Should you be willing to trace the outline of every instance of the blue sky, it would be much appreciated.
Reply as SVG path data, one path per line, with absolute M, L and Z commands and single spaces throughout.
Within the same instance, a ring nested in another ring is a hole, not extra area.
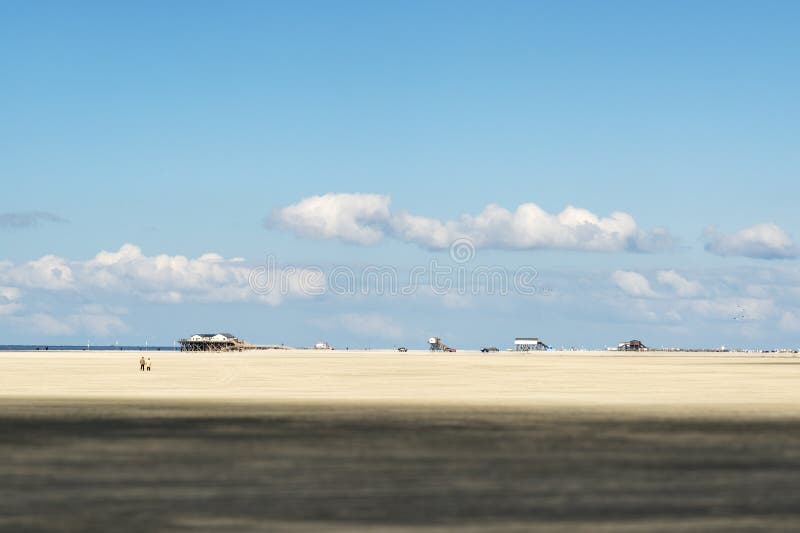
M 796 347 L 800 321 L 797 212 L 800 123 L 800 44 L 796 38 L 800 8 L 793 2 L 509 2 L 500 4 L 453 2 L 387 4 L 155 2 L 133 4 L 32 2 L 0 4 L 0 173 L 4 190 L 0 219 L 0 343 L 112 341 L 164 343 L 197 330 L 230 330 L 255 341 L 307 345 L 323 338 L 337 345 L 423 345 L 428 335 L 443 335 L 455 346 L 506 345 L 517 335 L 538 335 L 555 345 L 606 346 L 635 336 L 653 345 Z M 468 238 L 477 252 L 467 266 L 536 267 L 540 295 L 437 295 L 424 288 L 412 296 L 286 294 L 284 298 L 254 298 L 247 290 L 246 273 L 272 254 L 283 268 L 390 265 L 402 273 L 432 260 L 449 261 L 447 239 Z M 621 211 L 635 222 L 625 233 L 599 222 L 556 218 L 570 205 L 603 219 Z M 475 218 L 493 204 L 507 217 L 487 225 Z M 669 235 L 669 244 L 642 246 L 655 227 Z M 523 204 L 533 204 L 555 218 L 526 219 Z M 102 251 L 117 252 L 127 243 L 136 248 L 103 263 L 95 257 Z M 372 243 L 353 238 L 365 229 L 380 235 Z M 178 257 L 197 258 L 209 253 L 221 255 L 185 265 Z

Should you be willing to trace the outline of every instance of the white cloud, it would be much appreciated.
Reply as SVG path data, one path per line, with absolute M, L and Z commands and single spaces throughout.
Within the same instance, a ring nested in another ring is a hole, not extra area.
M 705 250 L 713 254 L 723 256 L 741 256 L 754 258 L 767 259 L 794 258 L 800 256 L 800 249 L 783 229 L 773 223 L 761 223 L 738 231 L 731 234 L 726 234 L 719 231 L 714 227 L 710 227 L 705 230 Z
M 133 293 L 148 301 L 167 303 L 179 303 L 187 300 L 213 302 L 261 301 L 274 305 L 280 303 L 285 296 L 303 296 L 309 292 L 301 282 L 309 278 L 305 269 L 293 269 L 286 271 L 276 267 L 273 273 L 275 284 L 258 294 L 250 285 L 252 269 L 242 263 L 241 258 L 227 259 L 215 253 L 205 253 L 194 259 L 179 255 L 173 256 L 168 255 L 146 256 L 137 245 L 126 244 L 116 252 L 100 252 L 91 260 L 82 263 L 81 277 L 84 283 L 101 289 Z
M 72 269 L 65 259 L 52 255 L 47 255 L 37 259 L 18 266 L 6 261 L 0 264 L 0 281 L 28 288 L 55 290 L 66 290 L 74 288 L 74 277 Z
M 519 205 L 514 212 L 493 204 L 488 205 L 477 215 L 464 214 L 459 220 L 443 222 L 437 219 L 410 215 L 404 212 L 393 218 L 392 225 L 395 235 L 403 241 L 416 243 L 428 248 L 437 249 L 445 248 L 458 238 L 469 238 L 478 247 L 516 249 L 564 249 L 594 251 L 618 251 L 638 249 L 638 240 L 643 237 L 632 217 L 626 213 L 616 212 L 607 217 L 602 218 L 586 210 L 568 206 L 558 214 L 549 214 L 534 203 Z
M 328 193 L 320 196 L 307 197 L 295 204 L 275 210 L 267 224 L 273 224 L 281 228 L 290 230 L 301 236 L 325 239 L 339 239 L 343 241 L 364 245 L 375 244 L 383 238 L 383 232 L 380 226 L 390 218 L 389 206 L 391 200 L 387 195 L 369 194 Z
M 15 287 L 10 287 L 0 286 L 0 303 L 11 303 L 20 298 L 22 291 Z
M 587 303 L 601 321 L 603 316 L 616 328 L 623 326 L 639 332 L 633 335 L 658 345 L 689 347 L 710 347 L 724 345 L 731 347 L 781 347 L 781 343 L 796 342 L 789 336 L 794 326 L 794 314 L 783 314 L 796 308 L 796 298 L 785 289 L 791 285 L 790 276 L 781 275 L 777 269 L 759 269 L 738 267 L 734 269 L 709 271 L 702 270 L 680 279 L 674 276 L 656 273 L 646 277 L 638 273 L 612 276 L 616 285 L 624 287 L 622 291 L 612 292 L 601 286 L 590 286 L 580 300 Z M 772 282 L 764 281 L 764 289 L 758 297 L 745 294 L 744 288 L 754 279 L 764 279 L 773 276 Z M 657 290 L 657 297 L 651 297 L 648 278 L 664 280 L 665 290 Z M 600 302 L 593 309 L 589 302 Z
M 229 290 L 235 294 L 241 289 L 247 289 L 250 269 L 227 260 L 216 254 L 204 254 L 197 258 L 193 259 L 178 255 L 174 256 L 167 255 L 145 256 L 139 247 L 127 243 L 116 252 L 100 252 L 93 259 L 81 263 L 81 280 L 84 284 L 104 289 L 138 292 L 146 297 L 157 297 L 162 294 L 174 292 L 200 299 L 217 300 L 225 295 L 219 293 L 218 289 Z M 239 299 L 243 296 L 239 295 L 235 299 Z
M 138 246 L 126 244 L 115 252 L 101 251 L 93 259 L 72 261 L 52 255 L 17 265 L 7 261 L 0 263 L 0 283 L 6 283 L 34 290 L 65 291 L 99 291 L 131 295 L 146 301 L 169 302 L 195 301 L 214 302 L 259 301 L 275 305 L 288 296 L 301 297 L 319 294 L 319 287 L 324 285 L 324 277 L 308 268 L 294 268 L 282 269 L 273 265 L 274 286 L 262 291 L 252 290 L 250 279 L 253 269 L 242 263 L 241 258 L 227 259 L 215 253 L 206 253 L 196 258 L 174 255 L 146 256 Z
M 629 251 L 652 251 L 672 247 L 672 239 L 665 229 L 657 228 L 649 232 L 641 230 L 631 215 L 623 212 L 615 212 L 604 218 L 584 209 L 568 206 L 560 213 L 550 214 L 534 203 L 522 203 L 513 212 L 494 204 L 488 204 L 478 215 L 464 214 L 457 220 L 445 220 L 413 214 L 406 211 L 390 212 L 390 197 L 385 195 L 354 193 L 329 194 L 306 198 L 295 204 L 274 210 L 268 225 L 289 230 L 300 236 L 324 239 L 337 239 L 347 242 L 369 245 L 378 243 L 386 235 L 431 249 L 446 249 L 457 239 L 468 238 L 478 247 L 506 249 L 559 249 L 604 252 Z
M 692 297 L 698 295 L 702 290 L 702 285 L 696 281 L 689 281 L 674 270 L 663 270 L 657 272 L 656 276 L 659 283 L 670 286 L 678 296 L 685 297 Z
M 636 272 L 617 270 L 612 274 L 612 278 L 618 287 L 630 296 L 652 298 L 657 296 L 656 292 L 652 289 L 647 279 L 641 274 Z
M 393 215 L 390 223 L 392 235 L 405 242 L 415 243 L 431 249 L 447 249 L 454 240 L 466 236 L 457 228 L 457 223 L 451 222 L 447 223 L 433 218 L 411 214 L 406 211 Z
M 778 299 L 786 294 L 784 286 L 790 280 L 782 278 L 773 280 L 772 285 L 764 285 L 758 296 L 745 295 L 750 278 L 759 274 L 752 272 L 738 276 L 720 276 L 716 273 L 709 273 L 703 282 L 689 280 L 673 270 L 662 270 L 655 272 L 658 282 L 671 288 L 671 292 L 658 292 L 653 290 L 648 279 L 642 273 L 618 270 L 611 275 L 617 287 L 634 300 L 612 302 L 617 308 L 628 310 L 635 307 L 635 314 L 653 319 L 674 321 L 697 320 L 729 321 L 750 324 L 774 318 L 776 314 L 787 302 Z M 772 275 L 778 278 L 778 270 L 760 274 L 765 277 Z
M 0 286 L 0 316 L 13 315 L 23 308 L 22 304 L 18 302 L 22 294 L 21 290 L 15 287 Z

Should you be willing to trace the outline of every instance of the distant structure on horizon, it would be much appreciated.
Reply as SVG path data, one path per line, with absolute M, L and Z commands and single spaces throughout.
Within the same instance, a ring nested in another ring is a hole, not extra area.
M 647 351 L 648 347 L 643 344 L 640 340 L 633 339 L 629 341 L 623 342 L 618 344 L 617 351 Z
M 549 346 L 542 342 L 538 338 L 532 337 L 519 337 L 515 339 L 514 346 L 514 351 L 529 351 L 548 350 Z
M 229 333 L 205 333 L 192 335 L 191 337 L 179 340 L 181 347 L 181 351 L 201 352 L 218 351 L 241 351 L 247 349 L 256 349 L 261 347 L 252 344 Z
M 454 352 L 455 350 L 443 342 L 440 337 L 430 337 L 428 340 L 429 346 L 431 351 L 437 351 Z
M 178 341 L 181 347 L 179 351 L 198 352 L 222 352 L 252 350 L 290 349 L 290 347 L 283 345 L 258 345 L 252 344 L 243 339 L 241 339 L 230 333 L 200 333 Z

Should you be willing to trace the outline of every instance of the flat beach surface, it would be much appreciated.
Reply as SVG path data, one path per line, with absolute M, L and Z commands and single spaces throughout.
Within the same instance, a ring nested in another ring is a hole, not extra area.
M 800 520 L 800 357 L 784 355 L 558 353 L 532 354 L 426 353 L 289 350 L 227 354 L 152 352 L 153 372 L 139 372 L 139 352 L 0 352 L 0 529 L 11 531 L 531 531 L 714 531 L 795 530 Z

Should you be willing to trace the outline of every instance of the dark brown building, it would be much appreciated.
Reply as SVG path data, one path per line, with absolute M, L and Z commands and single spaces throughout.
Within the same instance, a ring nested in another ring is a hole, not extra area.
M 623 342 L 618 345 L 618 351 L 644 351 L 648 349 L 643 343 L 639 340 L 634 339 L 629 341 Z

